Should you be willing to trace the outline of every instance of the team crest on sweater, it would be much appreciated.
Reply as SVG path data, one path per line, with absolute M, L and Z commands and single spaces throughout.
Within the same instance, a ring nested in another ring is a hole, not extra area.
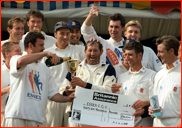
M 140 92 L 143 93 L 144 89 L 142 88 L 141 87 Z
M 176 92 L 177 91 L 177 87 L 174 87 L 173 91 Z

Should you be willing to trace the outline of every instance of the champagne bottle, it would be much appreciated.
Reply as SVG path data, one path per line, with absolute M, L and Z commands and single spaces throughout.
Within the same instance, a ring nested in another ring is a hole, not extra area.
M 46 59 L 45 63 L 47 67 L 55 66 L 53 62 L 52 57 L 51 57 L 47 59 Z M 71 57 L 60 57 L 60 60 L 56 65 L 62 64 L 63 62 L 71 59 Z

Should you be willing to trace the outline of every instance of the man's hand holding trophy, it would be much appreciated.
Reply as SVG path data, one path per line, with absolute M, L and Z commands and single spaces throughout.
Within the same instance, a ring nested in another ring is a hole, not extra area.
M 74 77 L 76 72 L 78 68 L 79 63 L 79 59 L 73 59 L 66 61 L 67 70 L 71 73 L 71 79 L 73 79 L 73 77 Z M 75 86 L 73 87 L 72 85 L 71 87 L 67 87 L 66 90 L 71 91 L 75 91 Z

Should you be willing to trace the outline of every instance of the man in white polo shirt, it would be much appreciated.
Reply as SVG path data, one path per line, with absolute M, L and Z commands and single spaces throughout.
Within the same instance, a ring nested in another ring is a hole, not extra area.
M 70 37 L 70 33 L 72 30 L 71 26 L 67 22 L 61 21 L 55 24 L 54 30 L 54 34 L 57 39 L 57 42 L 51 47 L 45 50 L 46 51 L 52 52 L 61 57 L 71 57 L 71 59 L 79 59 L 81 62 L 85 57 L 84 50 L 84 46 L 80 45 L 72 45 L 69 43 Z M 60 104 L 52 101 L 48 101 L 46 112 L 46 122 L 44 125 L 44 126 L 49 127 L 67 127 L 68 116 L 65 112 L 65 111 L 67 104 L 68 103 Z M 58 88 L 60 88 L 68 71 L 66 67 L 66 63 L 62 63 L 61 65 L 58 65 L 50 67 L 51 68 L 53 77 L 55 80 Z
M 2 41 L 1 42 L 1 46 L 5 43 L 9 41 L 18 42 L 21 48 L 22 52 L 24 51 L 24 45 L 22 41 L 21 40 L 24 33 L 24 28 L 25 22 L 24 18 L 16 16 L 12 17 L 9 21 L 8 19 L 7 27 L 7 30 L 9 34 L 9 39 Z M 1 64 L 2 66 L 5 62 L 5 60 L 1 52 Z
M 46 33 L 41 30 L 42 28 L 43 23 L 44 19 L 44 15 L 38 10 L 30 10 L 26 15 L 27 26 L 29 27 L 29 32 L 34 31 L 36 31 L 42 33 L 45 39 L 44 42 L 45 44 L 44 45 L 45 49 L 50 47 L 54 45 L 53 44 L 57 41 L 56 40 L 54 37 L 47 35 L 46 34 Z M 23 43 L 26 36 L 28 33 L 27 31 L 27 33 L 23 35 L 22 40 Z
M 154 82 L 154 95 L 158 95 L 159 105 L 161 108 L 161 116 L 157 117 L 154 118 L 153 128 L 154 127 L 174 127 L 181 122 L 181 63 L 177 57 L 178 56 L 179 40 L 173 36 L 163 36 L 159 38 L 157 38 L 156 42 L 158 53 L 157 55 L 161 60 L 163 64 L 164 62 L 163 69 L 158 72 L 155 77 Z M 149 107 L 149 116 L 150 114 L 152 118 L 153 116 L 153 111 L 151 107 Z
M 156 73 L 156 72 L 150 69 L 149 69 L 142 65 L 141 61 L 143 54 L 144 50 L 142 44 L 139 42 L 130 42 L 125 45 L 123 49 L 124 49 L 125 53 L 125 58 L 128 63 L 130 67 L 129 71 L 126 72 L 120 75 L 119 75 L 117 83 L 118 85 L 114 84 L 111 88 L 113 93 L 119 92 L 118 93 L 120 94 L 127 95 L 135 97 L 137 97 L 138 100 L 133 104 L 134 109 L 143 111 L 144 114 L 145 108 L 143 108 L 150 105 L 149 99 L 150 89 L 151 85 L 152 87 L 154 77 Z M 137 116 L 137 121 L 135 123 L 135 127 L 151 127 L 153 122 L 153 119 L 150 117 L 142 118 L 139 116 L 138 118 Z M 121 89 L 119 89 L 119 84 L 121 84 Z
M 5 116 L 4 118 L 5 110 L 5 106 L 8 99 L 9 92 L 10 88 L 10 80 L 9 71 L 10 67 L 9 63 L 12 56 L 16 55 L 20 55 L 22 54 L 21 49 L 18 42 L 7 42 L 3 44 L 1 50 L 3 55 L 6 60 L 5 62 L 1 67 L 1 127 L 4 127 L 5 125 Z
M 161 69 L 162 64 L 159 59 L 151 48 L 144 46 L 143 45 L 144 51 L 142 59 L 142 65 L 146 66 L 148 68 L 153 70 L 157 72 Z M 131 38 L 132 39 L 137 40 L 135 41 L 139 41 L 140 36 L 141 38 L 141 33 L 142 27 L 140 23 L 136 20 L 132 20 L 128 22 L 128 24 L 127 22 L 125 26 L 125 30 L 124 34 L 127 39 Z
M 122 49 L 121 49 L 117 47 L 125 45 L 123 43 L 124 39 L 122 36 L 122 32 L 124 31 L 125 21 L 124 17 L 119 13 L 113 14 L 115 15 L 110 16 L 108 23 L 109 23 L 108 28 L 109 33 L 111 37 L 109 38 L 111 39 L 106 40 L 101 37 L 98 36 L 95 31 L 93 27 L 92 26 L 92 22 L 94 17 L 98 14 L 99 14 L 99 10 L 96 6 L 92 6 L 92 8 L 89 13 L 89 14 L 86 19 L 82 25 L 81 30 L 81 32 L 85 41 L 86 42 L 92 38 L 97 38 L 102 43 L 103 47 L 103 53 L 101 57 L 101 61 L 102 60 L 107 63 L 108 63 L 113 66 L 119 64 L 119 60 L 120 62 L 122 59 Z
M 5 111 L 5 116 L 6 120 L 5 127 L 38 127 L 42 125 L 45 120 L 45 110 L 47 102 L 47 99 L 53 100 L 53 101 L 62 103 L 63 102 L 68 102 L 72 101 L 74 97 L 74 93 L 70 94 L 68 97 L 62 96 L 59 92 L 54 79 L 53 79 L 51 70 L 39 61 L 44 56 L 48 57 L 52 57 L 53 63 L 56 64 L 61 60 L 55 53 L 47 52 L 43 52 L 44 48 L 44 37 L 41 33 L 35 32 L 29 32 L 25 38 L 24 45 L 25 43 L 25 50 L 22 56 L 18 55 L 13 56 L 10 61 L 10 86 L 11 84 L 10 90 L 10 94 Z

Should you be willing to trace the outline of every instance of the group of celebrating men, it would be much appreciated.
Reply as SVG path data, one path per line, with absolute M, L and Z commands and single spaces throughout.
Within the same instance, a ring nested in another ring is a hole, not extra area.
M 43 14 L 38 10 L 30 10 L 26 15 L 26 21 L 30 31 L 24 34 L 25 19 L 17 16 L 13 17 L 8 21 L 7 30 L 9 34 L 9 39 L 1 42 L 1 126 L 10 127 L 94 127 L 90 125 L 80 124 L 71 122 L 71 114 L 72 108 L 70 103 L 75 99 L 74 92 L 69 90 L 71 88 L 81 87 L 83 88 L 120 94 L 137 97 L 138 100 L 133 104 L 133 108 L 137 111 L 132 115 L 135 116 L 135 127 L 168 127 L 181 126 L 181 54 L 181 50 L 179 40 L 173 36 L 163 36 L 156 39 L 156 43 L 158 51 L 157 56 L 151 48 L 142 45 L 139 40 L 142 28 L 141 24 L 136 20 L 132 20 L 126 23 L 124 18 L 121 14 L 117 13 L 111 16 L 108 21 L 108 30 L 111 37 L 107 40 L 97 35 L 92 25 L 92 21 L 97 14 L 99 14 L 99 9 L 94 5 L 82 25 L 78 21 L 72 20 L 67 22 L 63 21 L 57 22 L 54 28 L 54 37 L 46 35 L 41 29 L 43 24 L 44 18 Z M 66 63 L 49 67 L 44 64 L 45 59 L 52 57 L 53 63 L 57 64 L 61 57 L 70 57 L 73 59 L 79 59 L 80 61 L 75 77 L 71 78 L 71 74 L 67 70 Z M 150 105 L 149 97 L 153 95 L 158 95 L 162 115 L 159 117 L 153 117 L 153 111 Z M 82 33 L 85 43 L 79 41 Z M 126 41 L 122 36 L 123 31 Z M 39 31 L 35 32 L 36 27 Z

